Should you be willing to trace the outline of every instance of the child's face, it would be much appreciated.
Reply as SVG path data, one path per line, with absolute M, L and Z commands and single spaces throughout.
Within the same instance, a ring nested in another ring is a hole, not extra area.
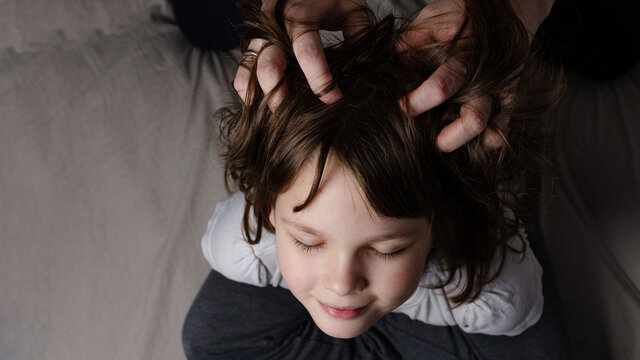
M 420 280 L 431 244 L 428 221 L 424 218 L 417 219 L 380 217 L 369 205 L 356 181 L 334 158 L 328 158 L 319 189 L 313 201 L 305 208 L 297 213 L 293 212 L 294 207 L 304 202 L 313 183 L 316 163 L 311 163 L 302 170 L 289 190 L 279 195 L 270 214 L 270 220 L 275 228 L 278 259 L 282 274 L 291 292 L 306 308 L 319 328 L 331 337 L 350 338 L 362 334 L 379 319 L 406 301 L 414 292 Z M 358 310 L 336 310 L 325 306 L 362 308 Z M 307 251 L 296 245 L 296 241 L 315 247 Z M 398 252 L 395 256 L 385 258 L 383 254 L 388 254 Z

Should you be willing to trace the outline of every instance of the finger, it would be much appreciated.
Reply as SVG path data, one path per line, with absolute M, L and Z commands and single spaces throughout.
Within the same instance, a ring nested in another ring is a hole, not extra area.
M 245 102 L 247 101 L 246 97 L 247 89 L 249 82 L 251 71 L 241 64 L 240 64 L 237 71 L 233 82 L 233 86 L 242 101 Z
M 432 42 L 441 42 L 453 39 L 463 19 L 463 8 L 450 1 L 441 1 L 427 5 L 424 7 L 410 25 L 409 30 L 402 33 L 395 45 L 398 51 L 402 51 L 412 47 L 419 47 Z
M 233 83 L 234 88 L 244 103 L 247 101 L 247 91 L 252 70 L 255 64 L 251 64 L 247 63 L 243 64 L 241 63 L 238 68 Z M 248 50 L 251 50 L 257 53 L 267 41 L 262 39 L 252 39 L 248 47 Z
M 284 81 L 276 90 L 275 88 L 283 77 L 287 65 L 286 56 L 283 50 L 276 46 L 272 45 L 268 45 L 259 55 L 257 63 L 257 77 L 261 88 L 268 100 L 268 105 L 273 113 L 287 95 L 288 91 Z M 274 93 L 270 94 L 274 89 Z
M 433 14 L 425 15 L 421 12 L 415 20 L 411 24 L 408 30 L 401 34 L 396 43 L 396 49 L 400 52 L 412 47 L 416 48 L 426 44 L 438 41 L 435 30 L 437 30 L 439 26 L 433 26 L 426 20 L 434 16 Z M 427 10 L 428 5 L 423 11 Z
M 459 61 L 452 59 L 442 65 L 426 80 L 417 88 L 408 94 L 407 97 L 409 108 L 409 114 L 413 117 L 421 114 L 441 104 L 457 92 L 463 86 L 465 75 L 465 68 Z
M 332 83 L 333 78 L 326 60 L 322 43 L 319 33 L 315 30 L 303 29 L 298 25 L 293 31 L 293 41 L 292 45 L 294 53 L 307 80 L 313 92 L 317 94 L 322 92 Z M 332 103 L 341 98 L 343 94 L 337 86 L 330 91 L 319 98 L 322 101 L 328 104 Z
M 440 150 L 444 152 L 450 152 L 457 149 L 482 133 L 485 129 L 491 112 L 492 102 L 488 96 L 482 96 L 462 105 L 460 112 L 460 118 L 449 124 L 442 129 L 437 138 L 437 145 Z
M 482 141 L 484 146 L 490 149 L 494 149 L 499 148 L 506 145 L 506 141 L 508 136 L 509 130 L 508 126 L 510 118 L 507 114 L 499 114 L 491 121 L 495 124 L 495 128 L 488 127 L 482 135 Z
M 364 30 L 368 28 L 371 24 L 369 17 L 366 11 L 357 9 L 359 10 L 352 11 L 348 11 L 346 16 L 341 27 L 343 32 L 344 38 L 347 39 Z

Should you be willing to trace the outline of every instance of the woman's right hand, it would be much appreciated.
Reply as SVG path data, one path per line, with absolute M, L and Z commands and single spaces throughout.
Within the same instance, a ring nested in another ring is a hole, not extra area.
M 320 94 L 325 89 L 334 81 L 326 60 L 323 46 L 319 32 L 320 29 L 332 31 L 341 30 L 348 37 L 368 26 L 369 20 L 366 12 L 357 10 L 364 7 L 362 0 L 289 0 L 284 7 L 284 14 L 287 21 L 285 26 L 292 43 L 294 54 L 313 92 L 320 95 L 319 99 L 328 104 L 335 102 L 343 96 L 341 90 L 336 86 L 325 94 Z M 260 86 L 265 94 L 271 91 L 277 84 L 283 76 L 286 69 L 286 57 L 283 51 L 275 46 L 267 46 L 259 55 L 257 61 L 257 76 Z M 234 87 L 243 100 L 246 96 L 246 91 L 251 71 L 243 66 L 239 66 L 234 82 Z M 273 111 L 287 94 L 286 83 L 282 85 L 273 96 L 272 101 L 269 105 Z M 261 39 L 252 39 L 249 45 L 249 49 L 258 53 L 267 42 Z M 266 13 L 273 13 L 277 0 L 263 0 L 262 11 Z

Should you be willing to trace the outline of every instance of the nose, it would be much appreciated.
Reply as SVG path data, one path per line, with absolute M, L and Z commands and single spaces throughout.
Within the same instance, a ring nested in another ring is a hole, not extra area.
M 367 283 L 366 277 L 364 276 L 362 267 L 356 259 L 343 258 L 335 261 L 331 261 L 327 264 L 326 264 L 323 276 L 323 283 L 324 287 L 339 296 L 344 296 L 362 291 L 366 287 Z

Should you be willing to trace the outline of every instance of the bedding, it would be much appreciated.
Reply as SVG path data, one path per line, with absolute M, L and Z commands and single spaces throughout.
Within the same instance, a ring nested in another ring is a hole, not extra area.
M 0 359 L 184 359 L 180 333 L 188 308 L 210 269 L 200 250 L 200 240 L 216 204 L 224 194 L 216 143 L 218 128 L 211 114 L 230 100 L 230 87 L 239 57 L 238 51 L 202 51 L 189 44 L 173 21 L 170 5 L 163 0 L 105 1 L 73 0 L 4 1 L 0 15 L 0 268 Z M 596 82 L 576 77 L 555 113 L 562 121 L 560 161 L 566 171 L 549 186 L 549 196 L 540 214 L 565 308 L 566 319 L 576 359 L 627 359 L 640 357 L 639 245 L 640 164 L 639 157 L 640 65 L 612 81 Z M 420 2 L 407 0 L 396 8 L 406 12 Z
M 210 120 L 215 108 L 227 101 L 228 70 L 236 64 L 236 52 L 203 53 L 190 46 L 170 20 L 170 7 L 162 1 L 113 2 L 29 1 L 8 3 L 9 11 L 1 12 L 2 39 L 0 75 L 0 205 L 0 359 L 183 359 L 180 332 L 188 307 L 209 269 L 199 250 L 199 239 L 218 198 L 223 194 L 222 179 L 215 156 L 211 156 L 209 143 L 218 130 Z
M 577 77 L 572 78 L 570 87 L 551 117 L 558 124 L 557 175 L 546 180 L 544 200 L 540 207 L 541 224 L 553 263 L 570 339 L 575 359 L 640 359 L 640 107 L 640 62 L 623 75 L 607 81 L 598 81 Z

